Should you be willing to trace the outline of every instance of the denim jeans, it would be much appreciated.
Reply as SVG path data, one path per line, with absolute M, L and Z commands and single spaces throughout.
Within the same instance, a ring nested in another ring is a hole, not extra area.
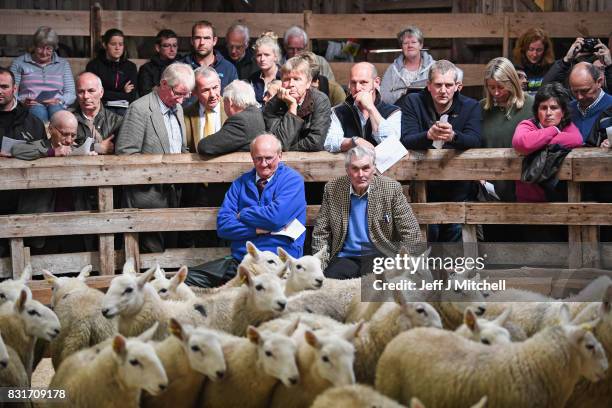
M 33 106 L 29 108 L 30 112 L 44 122 L 49 122 L 54 113 L 65 109 L 62 103 L 54 105 L 44 105 L 40 104 Z

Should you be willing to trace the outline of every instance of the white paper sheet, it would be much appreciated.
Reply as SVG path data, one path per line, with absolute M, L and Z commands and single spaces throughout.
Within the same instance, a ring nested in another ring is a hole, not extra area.
M 382 174 L 405 156 L 408 152 L 401 142 L 396 139 L 388 138 L 375 147 L 376 161 L 375 165 L 380 173 Z
M 106 102 L 106 106 L 111 107 L 124 108 L 128 108 L 129 104 L 130 103 L 126 100 L 117 100 L 113 101 L 110 101 Z
M 19 144 L 26 143 L 26 141 L 22 140 L 18 140 L 14 139 L 4 136 L 2 139 L 1 152 L 5 154 L 11 154 L 11 150 L 14 145 Z
M 91 150 L 91 146 L 94 142 L 93 138 L 88 137 L 86 140 L 82 145 L 76 148 L 73 148 L 70 154 L 71 156 L 88 155 Z
M 432 144 L 433 144 L 434 148 L 438 149 L 442 149 L 443 145 L 444 145 L 444 141 L 439 140 L 435 140 Z M 448 123 L 448 116 L 449 115 L 445 114 L 441 116 L 439 122 L 442 123 Z
M 272 232 L 271 235 L 281 235 L 286 236 L 294 240 L 294 241 L 302 235 L 306 231 L 305 227 L 299 220 L 295 219 L 282 229 L 276 232 Z
M 496 199 L 501 201 L 501 200 L 497 194 L 496 195 L 495 187 L 492 183 L 488 182 L 485 182 L 484 186 L 487 192 Z

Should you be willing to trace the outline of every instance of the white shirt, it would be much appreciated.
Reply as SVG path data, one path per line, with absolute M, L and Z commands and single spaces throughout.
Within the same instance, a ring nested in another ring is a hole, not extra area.
M 381 121 L 376 132 L 372 132 L 372 137 L 378 143 L 380 143 L 386 139 L 389 138 L 400 140 L 401 134 L 401 110 L 398 109 L 397 111 L 391 114 L 388 118 Z M 341 151 L 341 145 L 344 138 L 358 136 L 360 135 L 345 135 L 341 123 L 334 110 L 332 110 L 331 117 L 331 123 L 330 128 L 324 143 L 324 149 L 332 153 Z M 362 129 L 364 129 L 367 121 L 361 110 L 357 107 L 357 111 L 359 116 Z
M 156 95 L 158 99 L 162 116 L 163 117 L 168 137 L 170 148 L 170 153 L 175 154 L 180 154 L 182 151 L 183 140 L 182 135 L 182 130 L 179 123 L 177 116 L 178 113 L 173 114 L 171 113 L 172 109 L 165 105 L 161 99 Z
M 222 104 L 221 101 L 211 110 L 213 114 L 214 128 L 215 133 L 219 131 L 221 127 L 221 114 L 220 109 Z M 199 115 L 200 119 L 199 124 L 199 132 L 200 140 L 204 138 L 204 131 L 206 123 L 205 114 L 207 109 L 199 102 Z

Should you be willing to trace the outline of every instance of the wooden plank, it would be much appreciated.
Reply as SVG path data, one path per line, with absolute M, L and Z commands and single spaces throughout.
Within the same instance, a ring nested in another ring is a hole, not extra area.
M 70 65 L 72 73 L 76 76 L 80 73 L 85 71 L 86 66 L 90 59 L 88 58 L 66 58 Z M 13 57 L 0 57 L 0 66 L 8 66 L 12 63 Z M 130 59 L 138 68 L 150 60 L 144 59 Z
M 395 38 L 399 31 L 409 25 L 417 25 L 422 31 L 425 38 L 501 38 L 503 34 L 503 15 L 487 16 L 480 14 L 461 13 L 460 17 L 456 14 L 432 14 L 420 13 L 413 14 L 313 14 L 309 35 L 314 39 L 330 39 L 361 38 L 374 39 Z
M 100 268 L 101 275 L 111 275 L 115 273 L 115 259 L 114 238 L 114 234 L 99 234 L 99 246 Z M 98 207 L 100 212 L 111 212 L 113 209 L 113 187 L 98 187 Z
M 413 195 L 412 200 L 414 204 L 421 203 L 427 203 L 427 196 L 426 183 L 422 181 L 412 181 L 413 187 Z M 427 224 L 420 223 L 421 236 L 423 240 L 427 241 L 428 232 L 428 228 Z M 414 206 L 413 209 L 414 212 Z
M 503 38 L 502 55 L 506 58 L 510 57 L 509 56 L 510 39 L 509 38 L 509 17 L 506 15 L 504 15 L 504 19 L 503 21 L 504 25 L 503 34 Z
M 22 238 L 14 238 L 10 240 L 11 252 L 12 279 L 18 279 L 26 265 L 24 246 Z
M 610 33 L 610 22 L 612 18 L 612 13 L 609 11 L 605 12 L 558 12 L 536 13 L 507 13 L 510 20 L 510 37 L 517 38 L 524 31 L 526 27 L 541 27 L 545 29 L 550 37 L 573 38 L 582 35 L 596 37 L 607 37 Z
M 568 240 L 570 256 L 569 259 L 569 268 L 578 268 L 583 266 L 582 230 L 580 226 L 568 226 Z M 581 185 L 576 182 L 568 182 L 568 202 L 581 202 Z
M 601 251 L 599 247 L 599 226 L 581 226 L 582 255 L 583 267 L 601 268 L 602 261 L 601 260 Z
M 101 30 L 102 16 L 102 8 L 99 3 L 94 3 L 90 9 L 90 27 L 89 25 L 90 33 L 90 55 L 93 59 L 95 57 L 96 49 L 96 43 L 102 34 Z
M 154 37 L 160 29 L 172 29 L 181 37 L 191 37 L 191 26 L 198 20 L 208 20 L 214 24 L 217 36 L 223 37 L 229 26 L 236 22 L 247 25 L 254 37 L 265 31 L 271 30 L 282 36 L 285 30 L 292 25 L 304 25 L 303 13 L 252 13 L 182 12 L 136 11 L 105 10 L 102 15 L 102 32 L 110 28 L 119 28 L 128 36 Z
M 612 150 L 600 150 L 607 155 L 597 155 L 597 153 L 591 149 L 587 152 L 586 149 L 580 149 L 582 155 L 578 157 L 571 157 L 572 166 L 573 180 L 578 181 L 612 181 L 612 160 L 609 159 L 612 155 Z
M 89 36 L 89 11 L 42 10 L 20 9 L 3 9 L 0 15 L 0 35 L 21 35 L 32 36 L 40 26 L 49 26 L 53 28 L 58 35 L 67 36 Z
M 609 215 L 612 210 L 612 204 L 602 203 L 465 203 L 466 213 L 466 223 L 471 224 L 520 224 L 543 225 L 612 225 L 612 219 Z
M 124 234 L 124 245 L 125 257 L 126 259 L 133 258 L 135 262 L 135 267 L 136 271 L 140 271 L 141 263 L 139 249 L 138 233 L 131 232 Z
M 466 225 L 468 224 L 462 226 L 463 257 L 467 259 L 472 259 L 474 260 L 478 258 L 478 250 L 477 225 Z M 468 269 L 469 273 L 472 269 Z
M 478 246 L 479 252 L 486 260 L 486 265 L 515 265 L 519 266 L 532 265 L 537 265 L 551 267 L 568 267 L 568 243 L 502 243 L 480 242 Z
M 452 8 L 452 0 L 434 0 L 416 1 L 412 0 L 408 1 L 404 0 L 402 1 L 371 1 L 366 3 L 364 8 L 366 12 L 373 12 L 407 10 L 413 10 L 443 8 Z

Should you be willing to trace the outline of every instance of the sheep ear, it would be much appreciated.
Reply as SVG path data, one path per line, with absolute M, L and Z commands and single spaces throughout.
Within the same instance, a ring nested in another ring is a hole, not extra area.
M 464 322 L 471 332 L 478 332 L 479 330 L 477 319 L 472 308 L 470 307 L 469 307 L 465 309 L 464 316 Z
M 488 401 L 488 397 L 487 396 L 483 396 L 476 404 L 471 407 L 472 408 L 482 408 L 486 407 Z
M 292 324 L 291 324 L 284 329 L 283 332 L 286 336 L 292 336 L 297 329 L 300 323 L 300 319 L 299 317 L 295 319 Z
M 424 404 L 417 398 L 416 397 L 412 397 L 410 401 L 410 408 L 425 408 Z
M 313 331 L 308 330 L 304 332 L 304 337 L 307 343 L 308 344 L 312 347 L 316 349 L 320 349 L 322 347 L 322 343 L 321 343 L 316 335 Z
M 126 339 L 121 335 L 117 335 L 113 338 L 112 347 L 113 351 L 121 358 L 125 358 L 127 352 L 126 347 Z
M 364 325 L 364 320 L 362 319 L 357 323 L 353 325 L 349 326 L 349 328 L 344 332 L 343 336 L 347 341 L 351 342 L 355 340 L 358 336 L 360 332 Z
M 169 321 L 169 329 L 170 333 L 182 341 L 184 341 L 186 337 L 185 338 L 185 333 L 182 326 L 176 319 L 172 318 Z
M 149 282 L 154 275 L 155 271 L 155 268 L 151 268 L 139 276 L 138 276 L 137 280 L 138 288 L 142 289 L 147 282 Z
M 24 283 L 30 280 L 31 280 L 32 274 L 32 268 L 31 264 L 27 264 L 23 270 L 19 280 L 23 281 Z
M 246 242 L 246 247 L 247 253 L 251 255 L 254 259 L 256 262 L 259 258 L 259 251 L 253 243 L 249 241 Z
M 170 280 L 170 287 L 172 288 L 176 288 L 185 281 L 185 280 L 187 276 L 188 270 L 187 266 L 182 266 L 179 270 Z
M 57 277 L 51 272 L 45 269 L 42 270 L 42 271 L 44 278 L 49 284 L 53 286 L 57 281 Z
M 247 268 L 241 265 L 240 265 L 238 269 L 239 279 L 240 277 L 240 282 L 246 284 L 247 286 L 251 286 L 252 284 L 252 278 L 250 273 Z
M 79 273 L 77 277 L 77 279 L 82 280 L 80 281 L 85 281 L 86 278 L 89 277 L 92 270 L 92 265 L 90 264 L 85 266 L 84 266 Z
M 561 308 L 559 314 L 559 322 L 561 325 L 565 325 L 570 323 L 571 319 L 568 305 L 564 303 L 564 304 L 561 305 Z
M 15 309 L 18 313 L 22 313 L 25 308 L 25 305 L 27 301 L 28 295 L 26 290 L 22 289 L 17 300 L 15 304 Z
M 157 330 L 159 325 L 159 322 L 155 322 L 150 328 L 146 330 L 138 336 L 138 339 L 144 342 L 147 342 L 153 339 L 153 337 Z
M 261 339 L 261 334 L 256 328 L 252 326 L 248 326 L 247 331 L 247 337 L 252 343 L 257 345 L 260 343 Z
M 327 251 L 327 244 L 325 244 L 317 253 L 316 253 L 312 255 L 320 260 L 323 260 L 324 256 Z
M 281 247 L 277 247 L 277 252 L 278 256 L 282 262 L 286 262 L 290 259 L 293 258 Z
M 504 326 L 507 320 L 510 315 L 512 310 L 512 306 L 508 306 L 499 316 L 494 319 L 494 322 L 500 326 Z
M 160 263 L 156 263 L 154 271 L 154 275 L 155 279 L 164 280 L 166 280 L 166 277 L 159 264 Z
M 133 257 L 130 257 L 125 261 L 122 272 L 124 274 L 136 274 L 135 265 L 135 261 Z

